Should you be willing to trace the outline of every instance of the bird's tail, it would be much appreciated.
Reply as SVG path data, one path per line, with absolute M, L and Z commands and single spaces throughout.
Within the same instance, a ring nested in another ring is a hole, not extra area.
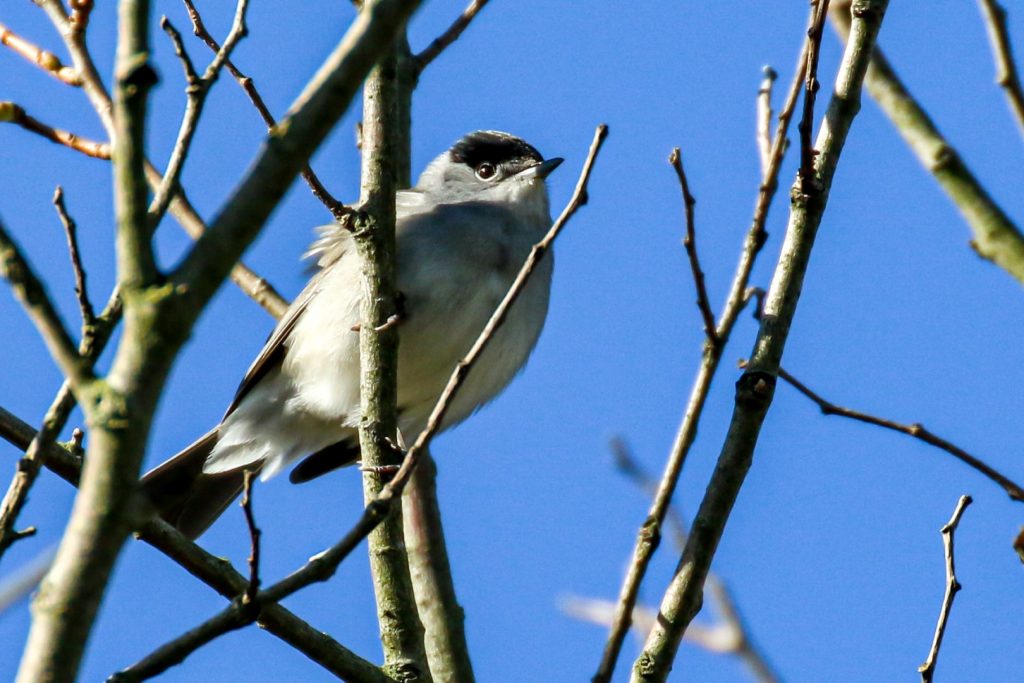
M 162 518 L 193 540 L 201 535 L 223 512 L 242 491 L 244 482 L 244 470 L 240 469 L 216 474 L 203 474 L 203 465 L 217 441 L 217 429 L 214 428 L 187 448 L 150 471 L 142 479 L 143 491 Z

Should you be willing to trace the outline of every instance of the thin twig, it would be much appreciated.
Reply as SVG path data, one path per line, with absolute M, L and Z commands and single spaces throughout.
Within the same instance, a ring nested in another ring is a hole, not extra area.
M 223 46 L 219 49 L 201 77 L 197 75 L 194 67 L 184 48 L 180 34 L 166 17 L 162 17 L 161 26 L 169 36 L 185 73 L 187 104 L 164 176 L 156 190 L 148 212 L 148 219 L 151 231 L 155 229 L 166 212 L 172 199 L 179 189 L 181 175 L 206 99 L 224 64 L 241 39 L 247 35 L 245 16 L 249 0 L 238 0 L 232 25 Z
M 751 225 L 744 240 L 740 259 L 716 331 L 721 344 L 706 350 L 693 385 L 683 418 L 675 436 L 656 495 L 646 518 L 639 529 L 631 560 L 621 587 L 615 615 L 598 668 L 592 679 L 593 683 L 606 683 L 610 681 L 628 631 L 643 579 L 660 540 L 662 527 L 689 451 L 693 443 L 712 381 L 718 368 L 722 353 L 737 320 L 749 297 L 748 284 L 756 258 L 767 238 L 765 227 L 767 216 L 778 186 L 778 177 L 786 147 L 787 134 L 803 79 L 806 62 L 806 44 L 804 44 L 784 103 L 779 115 L 770 155 L 768 172 L 759 187 Z
M 313 194 L 328 210 L 336 221 L 340 222 L 352 214 L 352 210 L 334 197 L 325 187 L 307 162 L 300 172 Z M 248 97 L 268 129 L 271 130 L 277 123 L 251 78 L 241 72 L 228 57 L 224 62 L 225 66 Z M 194 35 L 204 42 L 215 54 L 221 52 L 221 46 L 207 30 L 198 11 L 191 0 L 183 0 L 192 23 Z
M 717 608 L 721 624 L 710 629 L 705 627 L 695 634 L 692 628 L 684 635 L 687 639 L 711 651 L 735 656 L 742 660 L 760 683 L 776 683 L 779 679 L 764 655 L 755 645 L 740 611 L 724 579 L 709 571 L 706 587 Z M 615 437 L 610 444 L 616 467 L 644 492 L 653 495 L 657 489 L 657 483 L 643 468 L 623 439 Z M 681 553 L 685 545 L 687 536 L 687 525 L 678 509 L 673 504 L 669 509 L 667 520 L 672 527 L 674 544 Z M 656 615 L 656 610 L 639 607 L 640 612 L 646 611 Z M 641 630 L 645 638 L 651 627 Z M 637 610 L 633 610 L 635 619 Z
M 961 214 L 973 234 L 972 247 L 981 257 L 994 262 L 1024 285 L 1024 234 L 1003 209 L 993 199 L 947 139 L 943 136 L 922 106 L 905 87 L 881 50 L 876 46 L 865 82 L 867 90 L 893 124 L 923 166 L 931 173 Z M 833 3 L 831 17 L 834 26 L 844 41 L 848 40 L 851 17 L 849 0 Z
M 165 14 L 160 20 L 160 25 L 171 41 L 175 54 L 182 66 L 187 86 L 186 92 L 189 88 L 199 87 L 200 76 L 197 72 L 184 44 L 180 33 Z
M 903 424 L 831 403 L 812 390 L 784 369 L 780 367 L 778 376 L 816 404 L 824 415 L 835 415 L 874 425 L 911 436 L 948 453 L 985 476 L 1002 488 L 1013 501 L 1024 502 L 1024 489 L 1020 486 L 981 460 L 971 455 L 961 448 L 929 431 L 919 423 Z
M 83 88 L 108 135 L 113 136 L 112 101 L 96 68 L 86 43 L 84 30 L 80 30 L 78 25 L 73 23 L 75 10 L 79 12 L 79 21 L 87 21 L 92 7 L 92 0 L 75 0 L 71 3 L 73 12 L 70 18 L 60 0 L 34 0 L 46 12 L 58 33 L 62 36 L 76 68 L 83 76 Z M 242 291 L 276 318 L 280 318 L 288 307 L 288 303 L 267 280 L 251 270 L 241 262 L 237 262 L 231 272 L 232 279 Z M 193 239 L 198 239 L 208 228 L 191 204 L 184 192 L 180 188 L 171 203 L 170 210 L 186 233 Z M 162 181 L 163 175 L 148 161 L 145 168 L 146 180 L 154 191 Z
M 83 329 L 91 328 L 95 322 L 95 315 L 93 307 L 89 299 L 86 283 L 86 275 L 81 258 L 77 237 L 77 228 L 76 224 L 67 211 L 62 188 L 58 185 L 55 190 L 52 201 L 55 207 L 64 230 L 66 236 L 75 282 L 75 291 L 82 318 Z
M 984 17 L 997 71 L 996 83 L 1004 89 L 1008 102 L 1023 135 L 1024 133 L 1024 93 L 1015 62 L 1007 25 L 1007 11 L 995 0 L 979 0 L 979 6 Z
M 95 141 L 80 137 L 76 134 L 50 126 L 27 114 L 23 107 L 11 101 L 0 101 L 0 122 L 6 122 L 13 123 L 29 131 L 37 134 L 55 143 L 62 145 L 86 155 L 94 158 L 110 160 L 111 155 L 111 148 L 109 144 Z
M 249 624 L 258 618 L 261 611 L 313 583 L 325 581 L 333 575 L 340 564 L 389 513 L 391 507 L 401 496 L 430 440 L 437 431 L 452 400 L 461 387 L 468 373 L 505 319 L 511 306 L 521 293 L 537 265 L 570 218 L 586 202 L 588 181 L 597 155 L 607 134 L 607 127 L 602 124 L 598 128 L 574 192 L 568 204 L 541 241 L 535 245 L 510 288 L 467 354 L 457 365 L 431 413 L 424 428 L 406 453 L 401 466 L 392 479 L 384 485 L 377 497 L 369 502 L 359 520 L 337 544 L 313 557 L 301 568 L 269 587 L 260 591 L 253 602 L 243 605 L 236 602 L 213 617 L 164 646 L 158 652 L 174 653 L 176 664 L 191 652 L 218 636 Z
M 806 194 L 810 193 L 809 185 L 814 179 L 814 160 L 815 152 L 812 139 L 816 96 L 820 86 L 817 76 L 817 70 L 825 20 L 828 14 L 829 0 L 814 0 L 813 18 L 808 33 L 807 44 L 808 48 L 807 67 L 805 75 L 805 86 L 802 115 L 798 128 L 800 133 L 801 149 L 800 177 L 802 181 L 802 191 Z
M 483 8 L 489 0 L 472 0 L 458 18 L 437 38 L 433 41 L 422 51 L 415 56 L 416 72 L 420 73 L 446 49 L 460 37 L 475 17 Z
M 951 518 L 941 529 L 944 547 L 946 576 L 946 586 L 939 617 L 934 634 L 932 644 L 925 662 L 918 669 L 923 683 L 931 683 L 948 620 L 956 594 L 962 587 L 955 574 L 954 553 L 954 535 L 964 511 L 972 502 L 971 496 L 963 495 L 959 499 Z
M 763 69 L 763 77 L 756 101 L 756 140 L 761 164 L 762 178 L 766 178 L 770 167 L 772 140 L 771 130 L 772 108 L 772 94 L 774 83 L 778 76 L 776 71 L 770 66 L 766 65 Z
M 731 512 L 750 467 L 761 429 L 774 395 L 775 378 L 797 308 L 815 238 L 828 202 L 829 191 L 853 121 L 859 109 L 861 86 L 888 0 L 859 0 L 852 32 L 837 74 L 832 97 L 816 142 L 819 154 L 814 155 L 814 176 L 809 183 L 799 177 L 793 187 L 787 233 L 773 275 L 755 345 L 751 367 L 737 380 L 732 418 L 714 470 L 706 489 L 677 569 L 659 605 L 659 618 L 632 670 L 632 683 L 660 683 L 667 678 L 684 633 L 700 609 L 705 580 Z
M 94 378 L 91 370 L 79 353 L 44 287 L 0 221 L 0 276 L 6 279 L 33 322 L 62 373 L 71 381 L 73 386 L 80 386 Z
M 246 469 L 243 476 L 243 493 L 240 504 L 243 511 L 250 539 L 250 554 L 248 559 L 249 573 L 248 587 L 243 595 L 243 600 L 247 602 L 253 602 L 258 594 L 260 583 L 260 539 L 262 532 L 256 525 L 252 504 L 252 488 L 254 472 Z
M 14 526 L 49 451 L 54 449 L 57 436 L 64 427 L 76 403 L 70 383 L 65 381 L 52 402 L 43 419 L 41 429 L 21 444 L 24 454 L 18 463 L 16 472 L 0 505 L 0 557 L 19 536 L 14 530 Z M 79 350 L 85 363 L 95 363 L 110 337 L 115 324 L 121 319 L 121 303 L 119 289 L 115 288 L 104 309 L 91 325 L 84 326 Z M 83 431 L 75 428 L 69 448 L 72 455 L 80 460 Z M 4 430 L 0 424 L 0 432 L 10 441 L 9 430 Z
M 683 242 L 687 255 L 697 293 L 697 305 L 703 319 L 705 335 L 709 344 L 714 347 L 720 344 L 716 328 L 714 314 L 709 303 L 704 274 L 701 268 L 697 251 L 694 210 L 696 201 L 691 193 L 681 159 L 680 149 L 676 147 L 672 151 L 669 157 L 669 161 L 676 173 L 680 186 L 684 203 L 686 230 Z
M 0 22 L 0 44 L 8 46 L 15 52 L 65 84 L 79 88 L 83 82 L 81 74 L 72 67 L 64 65 L 54 53 L 40 48 L 24 38 L 16 34 Z

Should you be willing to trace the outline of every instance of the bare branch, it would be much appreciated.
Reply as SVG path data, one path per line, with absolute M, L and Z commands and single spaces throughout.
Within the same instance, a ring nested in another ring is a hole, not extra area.
M 761 164 L 762 178 L 766 178 L 770 167 L 772 140 L 771 128 L 772 110 L 772 92 L 777 73 L 772 67 L 766 65 L 763 69 L 763 77 L 756 102 L 756 140 Z
M 1024 502 L 1024 489 L 985 463 L 954 444 L 934 434 L 918 423 L 904 424 L 837 405 L 828 401 L 812 390 L 784 369 L 779 367 L 778 376 L 816 404 L 825 415 L 835 415 L 878 426 L 913 437 L 948 453 L 985 476 L 1002 488 L 1013 501 Z
M 44 287 L 0 221 L 0 275 L 6 279 L 33 322 L 59 368 L 72 385 L 77 388 L 93 379 L 92 372 L 79 353 Z
M 327 190 L 307 162 L 300 172 L 313 194 L 328 210 L 336 221 L 341 221 L 352 214 L 352 210 L 340 202 Z M 269 110 L 251 78 L 242 73 L 228 57 L 223 63 L 249 98 L 269 131 L 278 123 Z M 220 53 L 221 47 L 207 30 L 198 11 L 191 0 L 183 0 L 192 22 L 194 35 L 204 42 L 215 54 Z
M 29 131 L 37 134 L 55 143 L 60 144 L 91 157 L 110 160 L 111 149 L 109 144 L 83 138 L 74 133 L 52 127 L 27 114 L 21 106 L 11 101 L 0 101 L 0 122 L 6 122 L 13 123 Z
M 436 464 L 428 452 L 415 470 L 402 498 L 402 515 L 408 560 L 419 614 L 425 630 L 424 645 L 433 678 L 437 681 L 450 681 L 460 683 L 474 683 L 475 679 L 467 644 L 464 625 L 465 616 L 456 596 L 436 492 Z
M 180 33 L 168 18 L 165 15 L 160 18 L 160 25 L 171 41 L 175 54 L 182 66 L 187 86 L 186 92 L 192 88 L 199 87 L 201 78 L 195 69 L 194 65 L 185 47 Z
M 246 470 L 244 474 L 243 493 L 240 504 L 244 514 L 250 538 L 250 554 L 248 562 L 250 572 L 247 589 L 243 595 L 243 600 L 250 603 L 254 601 L 258 593 L 260 585 L 259 571 L 260 565 L 260 543 L 261 531 L 256 525 L 252 504 L 252 485 L 254 474 L 251 470 Z
M 694 211 L 695 200 L 690 191 L 686 175 L 681 161 L 680 148 L 673 149 L 669 157 L 669 162 L 675 170 L 681 188 L 684 204 L 686 231 L 683 243 L 686 251 L 697 293 L 697 304 L 704 323 L 704 330 L 708 343 L 714 347 L 720 344 L 716 328 L 714 314 L 709 303 L 704 274 L 701 268 L 697 251 Z
M 415 56 L 416 70 L 419 74 L 446 49 L 457 40 L 489 0 L 472 0 L 459 17 L 445 31 L 421 52 Z
M 762 652 L 755 646 L 745 622 L 725 580 L 713 572 L 708 573 L 706 588 L 716 605 L 721 624 L 712 628 L 689 629 L 683 637 L 712 652 L 734 655 L 746 664 L 757 680 L 763 683 L 776 683 L 779 679 Z M 657 482 L 644 470 L 622 438 L 613 438 L 610 444 L 617 468 L 643 491 L 653 496 L 657 490 Z M 674 543 L 680 552 L 684 549 L 687 537 L 687 525 L 678 509 L 674 505 L 669 508 L 667 520 L 673 529 Z M 653 619 L 646 619 L 646 628 L 634 623 L 639 613 L 644 620 L 649 613 L 652 617 L 658 613 L 650 608 L 636 607 L 633 614 L 634 626 L 645 638 L 655 623 Z M 612 625 L 610 612 L 607 625 Z
M 262 608 L 259 620 L 260 625 L 342 679 L 362 683 L 396 683 L 376 666 L 352 653 L 323 632 L 311 626 L 280 605 L 267 605 Z M 139 531 L 139 538 L 157 549 L 226 598 L 233 599 L 243 594 L 248 586 L 248 579 L 234 569 L 230 563 L 205 551 L 170 525 L 155 517 L 144 524 Z M 74 486 L 78 486 L 82 463 L 68 448 L 52 443 L 43 450 L 46 466 Z M 0 407 L 0 436 L 22 450 L 27 449 L 38 433 L 22 420 Z
M 767 296 L 751 364 L 737 382 L 734 409 L 728 433 L 691 530 L 676 572 L 660 604 L 660 616 L 632 670 L 632 683 L 658 683 L 666 679 L 683 634 L 700 608 L 705 579 L 730 513 L 752 461 L 755 446 L 774 393 L 775 379 L 798 303 L 815 237 L 827 204 L 831 184 L 853 120 L 859 108 L 861 86 L 888 0 L 858 0 L 851 38 L 844 53 L 829 106 L 816 143 L 818 154 L 814 156 L 814 178 L 798 178 L 793 187 L 790 217 L 787 232 Z
M 954 535 L 963 513 L 967 506 L 971 504 L 972 498 L 968 495 L 963 495 L 959 499 L 951 518 L 941 529 L 944 547 L 946 575 L 946 588 L 931 647 L 925 662 L 918 669 L 923 683 L 931 683 L 936 665 L 939 652 L 948 620 L 956 594 L 962 587 L 955 574 L 954 553 Z
M 72 67 L 65 66 L 54 53 L 42 49 L 16 34 L 0 22 L 0 44 L 8 46 L 15 52 L 65 84 L 76 87 L 80 87 L 83 81 L 80 73 Z
M 178 134 L 162 179 L 155 192 L 148 213 L 150 231 L 155 230 L 169 206 L 172 199 L 179 190 L 180 178 L 206 99 L 224 64 L 237 44 L 247 33 L 245 15 L 249 0 L 238 0 L 232 26 L 224 45 L 218 50 L 202 76 L 198 77 L 183 45 L 180 34 L 166 17 L 162 17 L 161 25 L 170 38 L 185 72 L 187 103 Z
M 1024 93 L 1015 63 L 1007 25 L 1007 11 L 995 0 L 978 0 L 985 22 L 997 71 L 996 83 L 1004 89 L 1009 104 L 1023 135 L 1024 133 Z
M 402 451 L 394 446 L 398 441 L 397 414 L 398 336 L 396 327 L 387 323 L 397 317 L 396 200 L 405 135 L 399 115 L 398 50 L 404 39 L 400 34 L 370 72 L 363 87 L 364 144 L 362 149 L 360 211 L 350 224 L 360 267 L 359 349 L 361 417 L 358 430 L 364 501 L 375 500 L 403 457 Z M 368 553 L 385 671 L 396 678 L 430 681 L 432 676 L 424 644 L 425 630 L 419 615 L 408 560 L 400 505 L 394 505 L 368 536 Z
M 86 284 L 86 274 L 82 262 L 78 245 L 76 223 L 67 212 L 62 188 L 58 184 L 52 199 L 65 232 L 75 280 L 75 291 L 81 313 L 83 328 L 91 328 L 95 322 L 95 312 L 89 299 Z
M 76 68 L 83 78 L 83 88 L 109 136 L 113 134 L 112 102 L 92 59 L 85 40 L 84 25 L 73 24 L 75 10 L 79 13 L 79 21 L 87 21 L 92 7 L 92 0 L 74 0 L 72 4 L 73 15 L 69 18 L 60 0 L 35 0 L 48 15 L 57 31 L 63 38 Z M 278 319 L 289 305 L 269 282 L 239 262 L 232 268 L 231 277 L 241 290 Z M 187 234 L 195 240 L 208 228 L 180 189 L 171 202 L 170 210 Z M 147 162 L 145 169 L 146 179 L 152 189 L 157 188 L 164 177 L 153 165 Z
M 964 162 L 957 152 L 942 135 L 926 112 L 902 83 L 880 49 L 875 49 L 865 83 L 868 92 L 886 114 L 924 167 L 931 173 L 964 218 L 973 234 L 971 245 L 981 257 L 992 261 L 1024 284 L 1024 235 L 1007 214 L 992 198 Z M 831 14 L 834 26 L 845 42 L 850 29 L 850 9 L 849 0 L 836 4 Z
M 780 114 L 772 145 L 768 171 L 759 188 L 751 226 L 744 241 L 740 258 L 716 332 L 721 344 L 706 349 L 690 394 L 686 409 L 672 446 L 658 490 L 646 519 L 639 529 L 632 557 L 620 590 L 615 618 L 609 633 L 599 666 L 592 683 L 609 683 L 625 640 L 644 576 L 660 540 L 662 527 L 686 459 L 695 437 L 706 399 L 723 351 L 738 317 L 749 299 L 749 279 L 757 256 L 767 238 L 765 228 L 768 212 L 777 189 L 779 172 L 786 147 L 787 134 L 803 79 L 806 61 L 806 43 L 798 60 L 797 67 Z
M 814 157 L 816 153 L 812 141 L 814 110 L 816 95 L 820 87 L 817 77 L 817 68 L 824 25 L 830 0 L 813 0 L 813 18 L 808 32 L 807 51 L 807 67 L 805 75 L 805 86 L 802 116 L 798 128 L 801 140 L 801 153 L 800 176 L 803 181 L 802 189 L 806 194 L 810 192 L 809 185 L 814 179 Z

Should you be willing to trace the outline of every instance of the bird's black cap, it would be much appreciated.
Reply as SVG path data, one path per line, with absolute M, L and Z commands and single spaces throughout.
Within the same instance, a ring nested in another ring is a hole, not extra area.
M 451 159 L 457 163 L 465 163 L 473 169 L 486 161 L 497 166 L 512 162 L 520 162 L 516 165 L 531 165 L 543 161 L 542 155 L 532 146 L 521 139 L 506 133 L 494 131 L 478 131 L 467 135 L 457 142 L 450 151 Z

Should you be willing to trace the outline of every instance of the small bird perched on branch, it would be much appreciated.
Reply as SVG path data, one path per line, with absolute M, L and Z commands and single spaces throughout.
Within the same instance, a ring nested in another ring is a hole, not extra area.
M 361 266 L 349 231 L 336 224 L 325 227 L 307 255 L 317 258 L 318 271 L 288 309 L 244 377 L 221 423 L 187 448 L 144 476 L 143 488 L 162 516 L 192 538 L 202 534 L 242 490 L 245 470 L 260 471 L 266 480 L 302 456 L 307 456 L 290 474 L 291 482 L 304 482 L 359 459 L 360 381 L 359 342 Z M 546 178 L 563 160 L 559 158 L 545 160 L 533 146 L 505 132 L 479 131 L 467 135 L 428 165 L 414 188 L 396 194 L 397 288 L 404 297 L 398 360 L 398 420 L 401 433 L 416 438 L 457 363 L 464 356 L 507 291 L 530 250 L 551 224 Z M 442 428 L 454 426 L 497 395 L 522 368 L 538 338 L 546 316 L 553 262 L 544 259 L 450 406 Z

